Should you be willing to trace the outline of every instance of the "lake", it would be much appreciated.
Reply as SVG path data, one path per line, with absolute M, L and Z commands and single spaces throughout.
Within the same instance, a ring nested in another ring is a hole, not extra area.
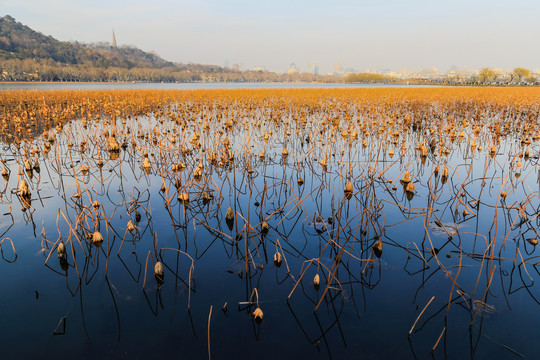
M 426 87 L 426 85 L 403 85 L 381 84 L 336 84 L 330 83 L 326 84 L 322 83 L 112 83 L 88 83 L 66 82 L 53 82 L 49 83 L 43 82 L 26 82 L 22 83 L 12 82 L 0 82 L 0 91 L 5 90 L 104 90 L 125 89 L 142 90 L 147 89 L 166 90 L 185 90 L 208 89 L 255 89 L 266 88 L 271 89 L 316 88 L 360 88 L 393 87 Z
M 95 90 L 96 84 L 72 84 L 92 87 L 92 90 L 0 92 L 3 177 L 1 194 L 0 325 L 4 358 L 147 358 L 152 356 L 195 358 L 308 358 L 448 359 L 536 358 L 540 355 L 535 331 L 540 320 L 536 242 L 539 228 L 539 89 L 358 87 L 250 89 L 244 88 L 184 91 L 156 89 Z

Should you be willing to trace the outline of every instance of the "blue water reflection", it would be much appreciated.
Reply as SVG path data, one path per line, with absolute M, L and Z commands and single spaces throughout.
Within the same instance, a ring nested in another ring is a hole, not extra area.
M 483 151 L 471 152 L 468 141 L 454 141 L 447 165 L 452 169 L 447 179 L 434 174 L 438 162 L 434 152 L 424 159 L 414 154 L 415 132 L 404 135 L 408 149 L 391 157 L 374 143 L 363 146 L 335 136 L 336 143 L 325 168 L 319 163 L 325 150 L 308 148 L 306 143 L 289 143 L 290 155 L 282 158 L 283 139 L 278 133 L 267 142 L 247 140 L 243 129 L 231 135 L 232 150 L 243 151 L 253 143 L 252 152 L 238 158 L 232 166 L 213 166 L 208 154 L 185 156 L 178 150 L 173 154 L 150 142 L 154 129 L 174 128 L 173 122 L 152 117 L 132 119 L 129 130 L 140 138 L 121 132 L 128 146 L 116 157 L 102 150 L 104 123 L 69 122 L 55 140 L 55 147 L 40 159 L 40 172 L 23 173 L 20 154 L 13 144 L 4 146 L 2 157 L 12 172 L 2 194 L 0 230 L 16 244 L 16 259 L 7 240 L 1 245 L 5 260 L 0 261 L 0 314 L 4 358 L 124 358 L 173 357 L 196 358 L 207 357 L 209 312 L 212 306 L 210 337 L 213 358 L 376 358 L 380 359 L 427 358 L 440 337 L 436 357 L 484 359 L 538 354 L 534 331 L 539 320 L 535 248 L 524 242 L 538 226 L 538 178 L 537 157 L 524 162 L 519 179 L 507 169 L 508 156 L 519 148 L 518 140 L 508 136 L 494 157 Z M 26 209 L 15 192 L 19 178 L 27 177 L 33 194 L 31 207 Z M 410 169 L 416 189 L 413 197 L 407 196 L 399 179 Z M 252 320 L 255 287 L 265 319 L 260 325 Z M 80 235 L 99 229 L 106 241 L 99 248 Z M 68 147 L 68 134 L 77 134 L 77 141 L 89 139 L 86 151 Z M 57 258 L 55 248 L 60 236 L 67 245 L 67 265 Z M 162 285 L 153 276 L 153 263 L 159 259 L 166 267 Z M 230 205 L 238 216 L 229 229 L 224 217 Z M 408 332 L 430 298 L 435 297 L 409 337 Z M 381 258 L 377 258 L 371 248 L 380 239 L 384 245 Z M 186 170 L 170 172 L 171 163 L 185 160 Z M 142 167 L 144 152 L 148 152 L 152 168 L 146 173 Z M 190 194 L 190 204 L 183 204 L 176 198 L 183 190 Z M 273 256 L 277 250 L 285 258 L 280 267 L 274 265 Z M 267 236 L 261 233 L 259 224 L 265 219 L 271 226 Z M 354 193 L 348 197 L 343 190 L 348 180 L 353 181 Z M 205 173 L 200 180 L 192 180 L 200 162 Z M 321 277 L 321 286 L 317 291 L 311 282 L 317 272 Z M 513 189 L 506 199 L 499 198 L 502 187 Z M 492 254 L 494 261 L 482 261 L 478 254 Z M 131 219 L 138 227 L 130 233 L 126 225 Z M 33 145 L 43 148 L 45 140 L 39 136 Z M 521 223 L 518 207 L 530 217 Z M 205 201 L 202 190 L 212 193 L 213 199 Z M 86 175 L 79 170 L 84 163 L 91 168 Z M 211 128 L 209 139 L 222 128 Z M 264 159 L 257 156 L 262 149 L 267 155 Z M 125 130 L 119 118 L 115 126 Z M 455 284 L 449 276 L 459 276 Z
M 377 84 L 349 84 L 327 83 L 274 83 L 270 82 L 252 83 L 157 83 L 112 83 L 90 83 L 68 82 L 59 83 L 33 82 L 24 82 L 20 83 L 14 82 L 0 82 L 0 91 L 5 90 L 112 90 L 125 89 L 142 90 L 146 89 L 167 90 L 185 90 L 208 89 L 257 89 L 266 88 L 270 89 L 315 88 L 354 88 L 399 87 L 429 87 L 424 85 L 399 85 Z

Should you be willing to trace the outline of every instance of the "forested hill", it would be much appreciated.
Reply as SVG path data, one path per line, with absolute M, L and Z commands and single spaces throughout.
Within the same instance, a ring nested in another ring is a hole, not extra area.
M 29 59 L 47 61 L 52 61 L 57 63 L 73 65 L 78 64 L 85 64 L 95 67 L 118 67 L 122 68 L 143 67 L 160 68 L 174 65 L 154 54 L 145 52 L 139 49 L 125 46 L 114 48 L 107 43 L 89 44 L 82 44 L 75 42 L 68 42 L 60 41 L 36 31 L 18 22 L 10 16 L 6 15 L 0 19 L 0 59 Z
M 0 17 L 0 81 L 95 81 L 99 82 L 120 81 L 169 82 L 196 82 L 200 81 L 217 82 L 255 82 L 260 81 L 287 82 L 296 81 L 311 82 L 316 81 L 335 82 L 340 80 L 333 76 L 306 74 L 278 74 L 266 71 L 244 71 L 212 65 L 172 63 L 163 59 L 154 53 L 148 53 L 136 48 L 127 46 L 115 47 L 106 42 L 89 44 L 61 41 L 36 31 L 16 21 L 12 16 Z

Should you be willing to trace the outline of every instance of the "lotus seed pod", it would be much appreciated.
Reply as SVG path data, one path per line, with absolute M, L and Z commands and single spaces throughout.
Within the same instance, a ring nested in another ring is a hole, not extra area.
M 263 221 L 261 225 L 261 232 L 265 234 L 268 233 L 268 232 L 270 228 L 269 224 L 265 221 Z
M 150 169 L 151 167 L 151 165 L 149 161 L 148 157 L 145 157 L 144 162 L 143 160 L 142 167 L 145 169 Z
M 441 176 L 444 178 L 448 178 L 449 174 L 449 171 L 447 166 L 445 166 L 442 171 Z
M 319 274 L 316 274 L 313 280 L 313 284 L 316 290 L 318 290 L 320 285 L 320 278 Z
M 327 165 L 327 154 L 325 154 L 323 158 L 320 162 L 320 165 L 324 167 L 328 166 Z
M 383 248 L 383 244 L 382 240 L 378 240 L 372 247 L 373 251 L 377 258 L 380 258 L 382 255 Z
M 227 211 L 225 217 L 227 221 L 233 221 L 234 219 L 234 211 L 230 205 Z
M 410 193 L 414 192 L 415 188 L 414 184 L 413 182 L 409 182 L 409 184 L 408 182 L 405 188 L 405 191 Z
M 119 144 L 118 143 L 114 137 L 109 137 L 109 151 L 112 152 L 119 152 L 120 150 Z
M 93 234 L 92 239 L 93 244 L 97 247 L 101 247 L 101 246 L 103 243 L 104 239 L 102 235 L 99 231 L 95 231 Z
M 163 282 L 164 278 L 164 270 L 162 262 L 157 261 L 154 267 L 154 273 L 156 278 L 159 282 Z
M 66 257 L 66 249 L 65 244 L 61 241 L 58 246 L 57 250 L 58 258 L 60 258 L 61 259 Z
M 23 198 L 29 198 L 31 197 L 31 193 L 28 187 L 28 185 L 25 179 L 22 179 L 20 183 L 18 193 L 19 191 L 19 196 L 21 196 Z
M 203 190 L 202 193 L 202 198 L 207 201 L 209 201 L 213 199 L 213 195 L 210 194 L 210 193 L 205 190 Z
M 282 257 L 280 253 L 278 252 L 277 251 L 274 255 L 274 264 L 278 267 L 280 267 L 282 262 Z
M 258 306 L 252 314 L 254 319 L 257 323 L 261 323 L 263 320 L 263 313 L 262 311 Z
M 347 193 L 352 193 L 353 191 L 353 184 L 350 180 L 346 185 L 344 189 L 344 192 Z
M 411 181 L 410 172 L 407 170 L 401 180 L 402 183 L 409 183 Z
M 136 229 L 136 227 L 131 220 L 129 221 L 128 221 L 127 225 L 127 229 L 130 233 L 135 231 Z
M 189 203 L 189 193 L 185 192 L 181 192 L 178 196 L 178 201 L 183 204 L 185 204 Z

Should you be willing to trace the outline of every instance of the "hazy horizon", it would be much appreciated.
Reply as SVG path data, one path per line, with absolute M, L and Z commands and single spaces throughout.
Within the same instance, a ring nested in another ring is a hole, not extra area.
M 428 1 L 383 1 L 375 3 L 366 1 L 277 1 L 261 4 L 248 1 L 220 1 L 212 0 L 191 2 L 166 0 L 154 5 L 139 0 L 107 2 L 101 0 L 85 1 L 52 0 L 47 2 L 32 0 L 23 1 L 3 0 L 3 13 L 42 33 L 64 41 L 94 42 L 111 41 L 113 27 L 119 45 L 134 45 L 146 51 L 154 51 L 165 59 L 176 62 L 224 65 L 227 60 L 230 65 L 241 64 L 245 70 L 260 65 L 271 71 L 284 72 L 293 61 L 304 72 L 311 60 L 317 65 L 320 73 L 330 72 L 338 61 L 342 67 L 364 72 L 367 68 L 400 70 L 404 66 L 411 70 L 436 67 L 443 72 L 454 66 L 471 69 L 485 67 L 508 69 L 523 67 L 531 69 L 540 68 L 540 48 L 536 45 L 540 34 L 540 2 L 528 0 L 510 2 L 500 1 L 455 1 L 442 4 Z

